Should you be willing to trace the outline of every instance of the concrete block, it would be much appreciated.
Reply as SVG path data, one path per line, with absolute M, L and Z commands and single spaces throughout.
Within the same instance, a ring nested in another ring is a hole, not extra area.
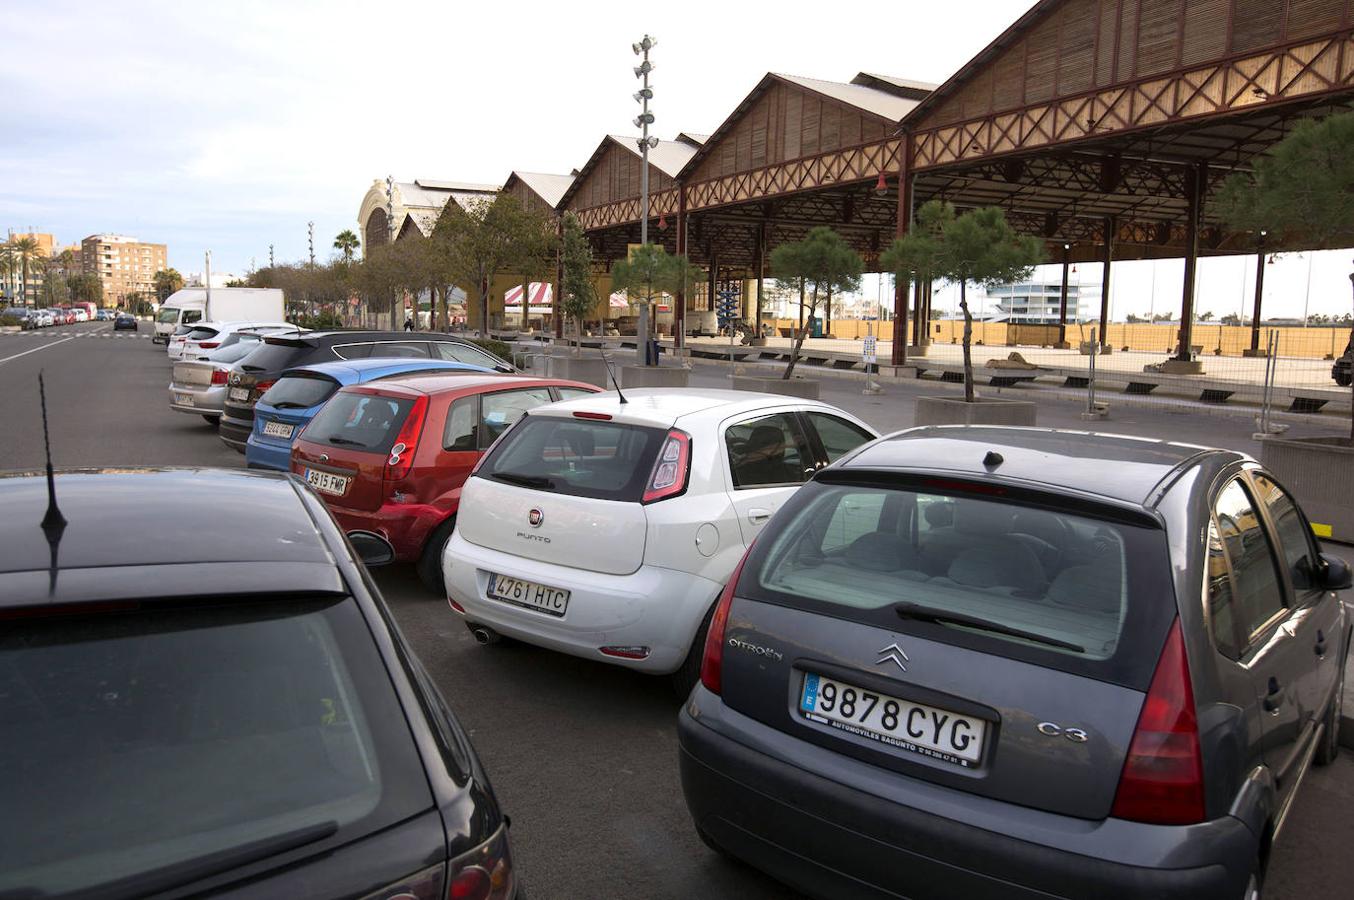
M 1035 426 L 1037 416 L 1037 404 L 1032 401 L 981 398 L 971 403 L 965 402 L 963 398 L 945 397 L 919 397 L 916 402 L 915 425 L 980 425 Z
M 575 357 L 571 355 L 551 356 L 549 361 L 551 376 L 592 384 L 607 389 L 612 389 L 606 363 L 603 359 L 596 357 Z
M 679 367 L 629 365 L 621 368 L 621 382 L 624 389 L 645 387 L 664 388 L 682 388 L 687 387 L 690 373 L 688 369 Z
M 1161 373 L 1171 375 L 1204 375 L 1203 361 L 1195 360 L 1168 359 L 1161 364 Z
M 819 398 L 820 383 L 816 380 L 799 378 L 784 379 L 779 377 L 735 376 L 732 380 L 732 389 L 752 392 L 777 394 L 815 400 Z

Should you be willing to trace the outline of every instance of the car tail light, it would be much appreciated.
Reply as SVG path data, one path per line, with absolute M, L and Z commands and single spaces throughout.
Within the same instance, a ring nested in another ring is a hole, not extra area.
M 1205 814 L 1203 776 L 1197 719 L 1184 644 L 1177 617 L 1168 635 L 1143 705 L 1120 778 L 1111 814 L 1117 818 L 1153 824 L 1179 825 L 1201 822 Z
M 428 399 L 425 394 L 415 400 L 390 450 L 384 476 L 387 481 L 393 481 L 405 478 L 411 470 L 417 445 L 427 413 Z
M 649 647 L 636 645 L 616 645 L 614 646 L 603 646 L 598 649 L 604 655 L 617 658 L 635 660 L 643 660 L 647 658 L 651 651 Z
M 445 865 L 441 863 L 366 895 L 362 900 L 437 900 L 442 889 Z
M 227 384 L 227 373 L 225 370 L 217 369 L 212 372 L 210 384 L 214 386 L 223 385 Z
M 212 349 L 217 348 L 220 344 L 220 342 L 199 342 L 197 346 L 201 349 Z
M 689 435 L 679 430 L 674 429 L 669 431 L 661 449 L 642 500 L 646 504 L 681 495 L 687 488 L 689 477 L 691 455 L 690 451 L 691 439 Z
M 275 384 L 275 380 L 259 381 L 254 386 L 255 395 L 261 398 L 263 394 Z
M 718 600 L 708 628 L 700 674 L 701 683 L 710 691 L 716 694 L 722 693 L 722 654 L 728 617 L 738 581 L 752 549 L 751 546 L 733 572 Z
M 514 895 L 515 881 L 506 824 L 501 826 L 496 834 L 482 845 L 452 861 L 449 872 L 447 894 L 448 900 L 507 900 Z

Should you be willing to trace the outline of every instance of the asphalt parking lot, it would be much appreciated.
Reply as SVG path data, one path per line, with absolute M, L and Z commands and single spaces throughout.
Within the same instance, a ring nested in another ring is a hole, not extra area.
M 377 581 L 411 643 L 473 737 L 512 824 L 518 865 L 533 898 L 784 898 L 791 895 L 769 877 L 714 855 L 697 839 L 685 811 L 677 775 L 675 721 L 678 704 L 666 681 L 517 644 L 479 647 L 442 600 L 424 592 L 409 566 L 377 570 Z M 150 345 L 146 322 L 137 336 L 112 334 L 109 323 L 89 323 L 30 335 L 0 334 L 0 470 L 30 470 L 44 464 L 36 375 L 45 372 L 53 461 L 59 467 L 154 465 L 241 467 L 244 459 L 223 445 L 202 419 L 169 411 L 165 391 L 170 367 L 162 347 Z M 1266 896 L 1309 900 L 1348 896 L 1341 852 L 1354 843 L 1354 751 L 1346 751 L 1333 767 L 1311 771 L 1275 849 Z M 1250 421 L 1143 409 L 1127 411 L 1104 428 L 1249 449 Z M 852 410 L 884 430 L 909 425 L 915 386 L 891 386 L 883 396 L 862 398 L 857 385 L 830 385 L 824 400 L 856 404 Z M 1082 427 L 1076 406 L 1064 402 L 1050 405 L 1045 424 Z M 693 382 L 714 385 L 722 376 L 719 367 L 703 367 Z

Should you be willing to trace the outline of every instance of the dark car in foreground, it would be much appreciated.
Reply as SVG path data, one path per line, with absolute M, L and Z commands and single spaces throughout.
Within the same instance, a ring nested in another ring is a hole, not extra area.
M 238 363 L 229 376 L 226 399 L 220 421 L 220 438 L 229 446 L 241 453 L 245 452 L 248 439 L 253 430 L 254 405 L 286 370 L 316 363 L 372 358 L 427 359 L 452 361 L 504 372 L 516 372 L 510 364 L 466 340 L 440 334 L 417 335 L 403 332 L 357 331 L 335 331 L 288 335 L 269 335 L 264 340 L 264 345 Z
M 508 900 L 518 894 L 509 848 L 508 825 L 466 734 L 405 642 L 361 563 L 317 497 L 295 479 L 232 470 L 125 470 L 57 474 L 53 488 L 64 524 L 50 513 L 47 478 L 0 476 L 0 714 L 4 735 L 0 750 L 0 897 L 99 897 L 186 896 L 370 898 L 455 897 Z M 209 517 L 181 499 L 189 494 L 213 507 Z
M 873 443 L 816 475 L 766 526 L 713 612 L 701 678 L 679 718 L 680 767 L 688 807 L 705 842 L 817 897 L 1259 897 L 1269 854 L 1309 765 L 1334 759 L 1350 623 L 1338 593 L 1351 585 L 1346 563 L 1320 553 L 1300 507 L 1268 473 L 1244 455 L 1151 440 L 1050 430 L 948 427 L 910 430 Z

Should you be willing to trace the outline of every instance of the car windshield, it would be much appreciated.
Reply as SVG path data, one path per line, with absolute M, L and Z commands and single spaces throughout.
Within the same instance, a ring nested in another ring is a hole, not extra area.
M 384 454 L 390 450 L 407 414 L 414 404 L 412 400 L 371 394 L 340 391 L 324 406 L 304 431 L 306 441 L 361 451 Z
M 659 446 L 666 434 L 662 429 L 586 419 L 528 415 L 509 431 L 494 448 L 479 471 L 480 476 L 562 494 L 608 500 L 639 501 L 642 497 L 646 480 L 652 471 Z
M 213 328 L 198 326 L 187 332 L 186 340 L 199 341 L 208 340 L 218 334 L 217 330 Z
M 237 342 L 229 344 L 209 354 L 207 358 L 213 362 L 232 363 L 239 361 L 256 349 L 259 340 L 243 339 Z
M 1143 651 L 1153 638 L 1161 638 L 1175 607 L 1159 600 L 1171 592 L 1161 531 L 1048 508 L 933 489 L 813 483 L 805 487 L 788 507 L 794 513 L 775 527 L 774 534 L 738 585 L 741 595 L 894 630 L 906 620 L 928 622 L 941 640 L 963 631 L 963 641 L 978 635 L 1060 658 L 1072 668 L 1115 679 L 1131 669 L 1134 680 L 1143 674 L 1129 657 L 1156 658 Z
M 162 323 L 174 323 L 178 321 L 179 309 L 172 307 L 166 307 L 159 310 L 157 317 L 157 322 Z
M 339 388 L 338 383 L 327 376 L 292 374 L 280 379 L 260 398 L 260 402 L 280 409 L 310 408 L 324 402 Z
M 294 842 L 295 835 L 357 837 L 388 826 L 430 806 L 431 796 L 392 684 L 355 600 L 265 600 L 11 620 L 0 633 L 0 716 L 6 736 L 0 743 L 0 794 L 9 813 L 0 818 L 0 896 L 149 894 L 175 886 L 187 873 L 250 845 Z

